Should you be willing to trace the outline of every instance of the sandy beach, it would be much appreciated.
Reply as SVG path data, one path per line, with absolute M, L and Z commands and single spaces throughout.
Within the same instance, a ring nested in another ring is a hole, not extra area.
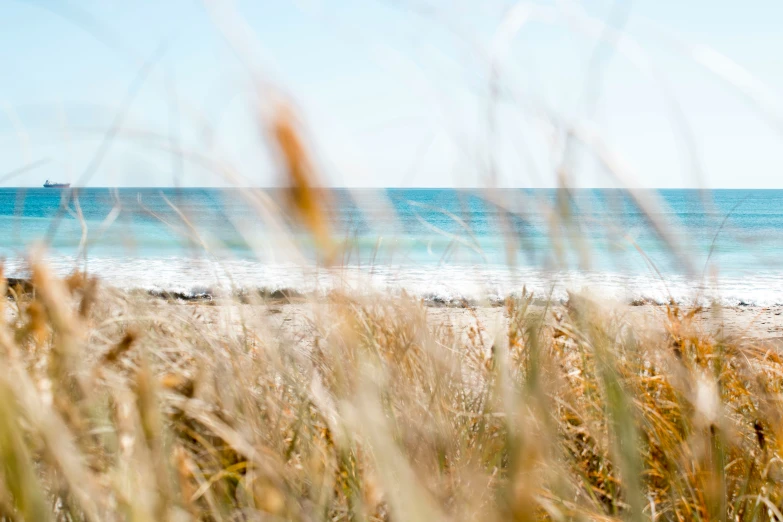
M 304 346 L 311 344 L 315 333 L 313 325 L 319 322 L 316 316 L 327 313 L 328 304 L 321 302 L 287 302 L 283 300 L 266 304 L 226 304 L 156 299 L 157 305 L 177 307 L 198 320 L 219 325 L 233 324 L 238 327 L 242 325 L 291 339 Z M 727 337 L 735 340 L 746 339 L 762 340 L 773 345 L 783 345 L 783 306 L 765 307 L 745 306 L 700 309 L 694 316 L 696 328 L 702 333 L 714 338 Z M 477 328 L 482 332 L 484 344 L 488 347 L 507 335 L 508 315 L 505 306 L 480 306 L 469 308 L 438 306 L 423 306 L 430 328 L 449 328 L 464 336 L 472 328 Z M 668 309 L 664 306 L 647 304 L 639 306 L 603 303 L 617 320 L 634 328 L 657 328 L 664 331 Z M 533 307 L 533 312 L 548 312 L 550 321 L 563 312 L 563 305 L 559 304 L 546 308 L 536 303 Z M 685 313 L 692 309 L 683 308 Z

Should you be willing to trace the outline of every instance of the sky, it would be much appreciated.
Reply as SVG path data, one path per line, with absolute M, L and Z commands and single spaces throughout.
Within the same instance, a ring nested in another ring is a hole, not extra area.
M 646 187 L 783 188 L 783 31 L 783 3 L 778 0 L 611 0 L 508 2 L 497 0 L 253 0 L 237 1 L 5 0 L 0 18 L 0 71 L 0 186 L 39 186 L 46 178 L 86 186 L 272 186 L 283 182 L 264 126 L 271 108 L 282 99 L 295 108 L 323 184 L 358 187 L 552 187 L 561 183 L 582 187 L 630 185 Z

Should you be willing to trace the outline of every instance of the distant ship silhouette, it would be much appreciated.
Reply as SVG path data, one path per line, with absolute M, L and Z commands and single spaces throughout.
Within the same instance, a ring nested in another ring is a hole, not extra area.
M 43 185 L 44 188 L 66 188 L 70 187 L 70 183 L 63 183 L 51 182 L 47 179 Z

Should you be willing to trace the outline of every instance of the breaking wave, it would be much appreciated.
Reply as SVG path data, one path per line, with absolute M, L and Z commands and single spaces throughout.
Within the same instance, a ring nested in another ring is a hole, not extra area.
M 717 302 L 725 306 L 768 306 L 783 305 L 783 271 L 760 271 L 703 279 L 684 276 L 592 271 L 554 271 L 537 268 L 496 265 L 420 265 L 344 266 L 328 269 L 310 264 L 281 263 L 272 264 L 246 259 L 218 261 L 188 257 L 133 258 L 132 257 L 91 257 L 86 264 L 88 272 L 99 277 L 106 284 L 126 290 L 140 289 L 155 293 L 187 297 L 227 295 L 231 293 L 262 290 L 268 295 L 321 294 L 336 290 L 355 292 L 406 292 L 434 304 L 473 303 L 496 303 L 525 289 L 540 299 L 566 300 L 569 291 L 588 292 L 592 295 L 635 304 L 676 302 L 706 304 Z M 48 264 L 60 275 L 68 274 L 77 266 L 74 259 L 56 256 Z M 11 277 L 25 277 L 27 268 L 23 259 L 8 259 L 5 272 Z

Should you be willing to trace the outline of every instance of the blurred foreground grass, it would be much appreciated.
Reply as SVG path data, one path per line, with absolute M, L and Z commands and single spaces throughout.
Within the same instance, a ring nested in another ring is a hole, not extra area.
M 599 519 L 764 520 L 779 518 L 783 497 L 781 452 L 783 361 L 778 353 L 755 342 L 702 333 L 691 314 L 671 306 L 664 324 L 634 325 L 585 297 L 573 296 L 566 305 L 533 306 L 530 296 L 507 301 L 502 333 L 476 323 L 465 332 L 427 320 L 428 309 L 412 298 L 383 295 L 365 299 L 336 294 L 313 306 L 307 328 L 276 329 L 264 318 L 276 309 L 263 303 L 209 307 L 173 305 L 152 297 L 117 293 L 79 275 L 60 281 L 40 265 L 32 266 L 32 289 L 10 288 L 0 324 L 0 517 L 4 520 L 476 520 Z

